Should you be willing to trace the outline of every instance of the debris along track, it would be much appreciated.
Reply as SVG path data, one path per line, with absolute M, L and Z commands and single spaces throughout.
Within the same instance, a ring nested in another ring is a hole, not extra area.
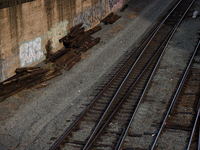
M 176 149 L 177 149 L 176 145 L 182 145 L 182 149 L 186 149 L 188 146 L 188 150 L 193 149 L 198 149 L 198 142 L 197 133 L 195 138 L 194 139 L 192 146 L 191 144 L 192 140 L 188 141 L 189 137 L 193 137 L 192 132 L 193 124 L 196 123 L 195 120 L 198 122 L 199 112 L 199 97 L 200 75 L 200 71 L 196 69 L 193 65 L 194 59 L 195 56 L 200 55 L 199 51 L 200 49 L 199 44 L 200 46 L 200 40 L 193 54 L 187 67 L 174 95 L 163 122 L 155 140 L 151 149 L 160 149 L 173 148 L 171 147 L 170 146 L 171 145 Z M 177 137 L 181 137 L 183 140 L 178 142 L 176 139 Z M 171 144 L 169 145 L 165 145 L 162 141 L 166 141 L 164 143 L 169 143 Z M 167 134 L 170 135 L 170 139 L 165 137 Z M 199 127 L 198 123 L 197 125 L 196 127 Z M 196 132 L 199 131 L 197 128 Z M 161 143 L 162 142 L 162 144 L 158 144 Z
M 83 148 L 85 144 L 88 145 L 91 141 L 94 135 L 98 132 L 100 127 L 102 127 L 103 123 L 108 119 L 115 107 L 119 104 L 121 99 L 123 99 L 131 87 L 136 89 L 136 87 L 132 87 L 132 86 L 147 66 L 151 64 L 155 65 L 156 61 L 161 53 L 160 48 L 163 47 L 166 41 L 165 41 L 171 34 L 178 21 L 179 21 L 187 8 L 189 4 L 183 0 L 178 3 L 170 12 L 164 20 L 156 29 L 147 40 L 143 44 L 134 54 L 129 60 L 117 73 L 112 79 L 98 95 L 81 115 L 77 119 L 64 133 L 56 142 L 50 149 L 59 149 L 63 148 L 72 149 Z M 135 93 L 137 96 L 135 100 L 138 101 L 138 94 L 140 95 L 144 89 L 144 85 L 149 77 L 149 72 L 151 72 L 154 66 L 152 66 L 142 75 L 142 79 L 143 80 L 139 81 L 143 83 L 137 84 L 137 92 Z M 131 95 L 133 101 L 135 95 Z M 151 58 L 153 63 L 150 63 Z M 153 59 L 155 55 L 156 60 Z M 87 139 L 90 142 L 86 142 Z

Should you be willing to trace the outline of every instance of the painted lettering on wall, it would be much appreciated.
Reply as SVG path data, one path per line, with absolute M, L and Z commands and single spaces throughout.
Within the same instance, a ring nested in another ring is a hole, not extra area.
M 102 19 L 106 14 L 106 0 L 99 0 L 99 1 L 95 3 L 92 7 L 88 6 L 89 7 L 84 7 L 82 13 L 81 11 L 75 14 L 73 20 L 73 26 L 75 26 L 77 24 L 82 22 L 83 24 L 83 28 L 84 26 L 86 30 L 87 29 L 91 27 L 92 27 L 93 23 L 96 23 Z
M 28 66 L 35 62 L 40 60 L 44 57 L 44 53 L 42 49 L 42 39 L 40 36 L 32 40 L 27 42 L 23 42 L 19 47 L 19 56 L 21 67 L 23 67 Z M 66 35 L 66 27 L 69 21 L 65 20 L 55 24 L 54 25 L 44 36 L 44 39 L 51 39 L 53 43 L 52 44 L 53 50 L 55 50 L 59 44 L 59 39 Z
M 44 57 L 44 54 L 42 48 L 42 38 L 40 37 L 39 37 L 35 38 L 35 39 L 28 42 L 22 42 L 24 43 L 20 44 L 19 51 L 19 56 L 21 67 L 24 67 L 29 65 L 33 63 L 34 62 L 38 61 Z
M 47 32 L 47 39 L 51 39 L 53 43 L 52 44 L 53 50 L 55 50 L 58 46 L 60 43 L 59 44 L 59 39 L 63 37 L 63 36 L 67 34 L 66 31 L 66 29 L 68 22 L 67 20 L 63 20 L 65 21 L 61 21 L 60 23 L 55 23 L 53 27 L 48 31 Z
M 109 0 L 108 4 L 109 12 L 111 12 L 118 8 L 120 8 L 122 6 L 123 0 Z

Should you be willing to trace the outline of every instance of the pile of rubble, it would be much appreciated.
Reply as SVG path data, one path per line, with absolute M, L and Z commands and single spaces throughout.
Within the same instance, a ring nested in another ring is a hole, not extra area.
M 0 102 L 2 101 L 13 94 L 25 88 L 29 88 L 40 83 L 50 79 L 61 74 L 61 71 L 57 70 L 55 71 L 48 69 L 44 69 L 40 67 L 26 67 L 22 68 L 17 68 L 15 71 L 16 74 L 8 79 L 0 83 Z
M 87 31 L 86 32 L 84 27 L 82 27 L 82 23 L 79 24 L 71 28 L 69 33 L 58 41 L 61 43 L 62 41 L 65 48 L 66 49 L 56 51 L 55 53 L 52 53 L 51 41 L 49 40 L 46 45 L 46 58 L 45 62 L 47 63 L 51 63 L 53 67 L 53 69 L 44 69 L 40 67 L 31 67 L 17 68 L 15 71 L 16 74 L 8 79 L 0 83 L 0 102 L 2 101 L 13 94 L 16 93 L 25 88 L 29 88 L 33 86 L 48 80 L 61 74 L 62 74 L 61 69 L 70 70 L 75 64 L 81 60 L 81 55 L 89 49 L 100 42 L 101 38 L 99 37 L 95 38 L 91 36 L 93 34 L 102 29 L 101 26 L 97 26 Z M 110 12 L 110 14 L 100 22 L 104 22 L 104 24 L 112 24 L 121 17 Z
M 111 13 L 106 17 L 102 20 L 100 21 L 106 25 L 108 24 L 112 24 L 118 20 L 118 19 L 122 17 L 120 15 L 119 17 L 116 13 L 115 15 L 113 12 Z
M 69 33 L 58 41 L 61 43 L 62 41 L 65 48 L 64 50 L 60 50 L 54 53 L 47 59 L 46 58 L 46 62 L 51 62 L 55 64 L 59 69 L 65 68 L 67 70 L 71 69 L 77 62 L 81 60 L 81 53 L 85 52 L 92 47 L 97 44 L 98 44 L 101 38 L 99 37 L 94 39 L 91 35 L 98 31 L 102 29 L 101 26 L 97 26 L 92 29 L 85 31 L 84 27 L 82 27 L 83 24 L 81 23 L 71 28 Z

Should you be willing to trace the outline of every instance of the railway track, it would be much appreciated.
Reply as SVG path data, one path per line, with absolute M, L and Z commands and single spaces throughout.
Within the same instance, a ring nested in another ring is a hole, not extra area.
M 166 144 L 158 144 L 163 142 L 160 141 L 167 141 L 164 143 L 171 143 L 167 146 L 171 149 L 177 149 L 177 144 L 178 146 L 182 145 L 182 149 L 186 149 L 187 148 L 188 150 L 192 149 L 197 150 L 198 145 L 198 141 L 197 134 L 199 137 L 199 133 L 195 133 L 196 137 L 192 140 L 194 135 L 195 129 L 196 129 L 196 132 L 200 130 L 197 129 L 199 126 L 199 121 L 198 121 L 200 109 L 199 106 L 199 99 L 200 93 L 199 89 L 200 83 L 200 71 L 197 71 L 195 67 L 192 66 L 194 61 L 195 56 L 199 55 L 195 53 L 200 50 L 199 43 L 200 45 L 200 42 L 199 42 L 192 56 L 183 76 L 171 101 L 171 103 L 168 109 L 157 135 L 151 148 L 151 150 L 156 149 L 161 149 L 166 148 Z M 176 140 L 177 137 L 181 137 L 182 141 L 181 143 Z M 169 137 L 166 138 L 166 134 L 171 135 L 169 140 Z M 191 134 L 191 137 L 189 142 L 188 140 Z M 192 147 L 191 145 L 192 141 L 193 141 Z M 193 123 L 194 125 L 194 130 L 193 127 Z M 188 142 L 183 142 L 186 141 Z
M 191 134 L 189 142 L 187 149 L 188 150 L 192 149 L 196 150 L 194 149 L 200 150 L 200 123 L 199 119 L 200 113 L 200 99 L 199 97 L 198 103 L 196 108 L 196 112 L 197 112 L 193 128 Z
M 130 125 L 139 106 L 144 97 L 145 93 L 154 74 L 165 50 L 176 29 L 179 25 L 191 6 L 194 1 L 190 0 L 180 0 L 177 4 L 144 42 L 105 86 L 91 103 L 85 110 L 77 119 L 64 133 L 56 142 L 50 149 L 93 149 L 91 148 L 100 149 L 121 149 L 123 146 L 123 142 L 126 136 L 141 136 L 128 133 Z

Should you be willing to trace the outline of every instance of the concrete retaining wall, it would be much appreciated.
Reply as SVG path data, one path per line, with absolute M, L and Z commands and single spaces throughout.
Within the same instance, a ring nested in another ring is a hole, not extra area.
M 13 75 L 16 68 L 20 67 L 33 66 L 45 59 L 45 45 L 48 39 L 51 39 L 53 43 L 52 46 L 54 51 L 58 50 L 63 46 L 58 41 L 61 37 L 65 36 L 70 28 L 78 23 L 83 22 L 86 29 L 88 29 L 100 23 L 98 22 L 111 12 L 115 11 L 121 7 L 128 0 L 60 0 L 9 0 L 6 2 L 0 1 L 0 72 L 0 81 L 2 81 Z

